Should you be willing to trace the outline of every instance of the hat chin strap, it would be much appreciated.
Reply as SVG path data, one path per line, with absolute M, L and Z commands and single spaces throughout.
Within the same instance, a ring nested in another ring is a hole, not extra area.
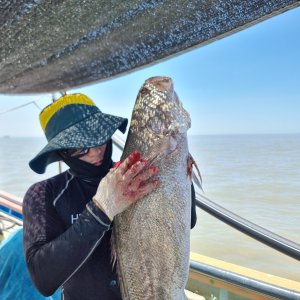
M 98 184 L 101 179 L 107 174 L 113 163 L 111 158 L 112 154 L 112 140 L 107 141 L 107 146 L 104 155 L 102 164 L 100 166 L 96 166 L 86 162 L 77 158 L 69 157 L 64 157 L 62 158 L 65 163 L 70 167 L 70 171 L 74 176 L 79 178 L 85 181 L 94 182 Z

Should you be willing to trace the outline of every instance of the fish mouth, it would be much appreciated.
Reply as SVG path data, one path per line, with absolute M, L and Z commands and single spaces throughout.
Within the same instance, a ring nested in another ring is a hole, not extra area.
M 155 77 L 149 78 L 146 82 L 153 85 L 158 89 L 162 91 L 168 91 L 173 90 L 173 82 L 171 78 L 163 76 L 157 76 Z
M 171 78 L 164 76 L 155 76 L 157 77 L 152 77 L 146 80 L 144 84 L 140 89 L 132 116 L 130 131 L 135 132 L 140 136 L 146 134 L 146 132 L 158 138 L 168 135 L 173 135 L 185 133 L 190 127 L 190 117 L 183 107 L 174 89 L 173 82 Z

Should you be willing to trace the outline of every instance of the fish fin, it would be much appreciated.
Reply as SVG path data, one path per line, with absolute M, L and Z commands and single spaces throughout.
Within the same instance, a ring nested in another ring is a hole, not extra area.
M 148 162 L 147 163 L 141 171 L 136 174 L 135 177 L 141 173 L 150 165 L 155 165 L 159 160 L 164 158 L 169 155 L 177 149 L 177 142 L 176 138 L 171 135 L 167 135 L 158 140 L 149 150 L 147 154 L 144 153 L 144 157 L 143 159 Z
M 116 264 L 117 260 L 117 254 L 115 244 L 115 237 L 113 233 L 111 236 L 110 242 L 111 244 L 111 260 L 112 268 L 114 268 Z
M 202 177 L 200 171 L 196 162 L 193 158 L 191 154 L 189 152 L 188 161 L 188 176 L 193 183 L 204 192 L 203 188 L 202 187 Z M 193 166 L 195 166 L 197 173 L 197 175 L 193 170 Z
M 172 152 L 176 150 L 177 146 L 177 141 L 175 137 L 171 135 L 166 135 L 160 139 L 150 148 L 149 153 L 145 154 L 147 161 L 148 159 L 152 163 L 157 160 L 171 154 Z

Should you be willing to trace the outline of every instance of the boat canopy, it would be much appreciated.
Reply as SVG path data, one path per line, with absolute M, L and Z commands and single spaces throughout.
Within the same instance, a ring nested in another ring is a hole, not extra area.
M 0 94 L 26 94 L 56 92 L 108 79 L 165 59 L 216 40 L 300 5 L 299 0 L 258 0 L 252 1 L 244 0 L 234 1 L 212 0 L 129 0 L 125 1 L 113 0 L 109 1 L 89 0 L 42 1 L 38 0 L 21 0 L 17 1 L 2 1 L 0 5 Z

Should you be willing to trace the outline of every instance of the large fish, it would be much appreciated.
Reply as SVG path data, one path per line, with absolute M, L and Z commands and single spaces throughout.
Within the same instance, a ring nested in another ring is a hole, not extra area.
M 189 266 L 190 238 L 191 210 L 191 180 L 190 159 L 187 140 L 187 131 L 190 126 L 190 117 L 183 107 L 174 90 L 172 80 L 166 77 L 154 77 L 147 80 L 139 91 L 132 115 L 131 124 L 121 161 L 134 151 L 138 151 L 151 160 L 158 168 L 158 174 L 161 184 L 156 190 L 116 217 L 114 223 L 114 242 L 117 260 L 117 266 L 123 299 L 135 300 L 156 299 L 170 300 L 185 299 L 184 289 L 188 278 Z

